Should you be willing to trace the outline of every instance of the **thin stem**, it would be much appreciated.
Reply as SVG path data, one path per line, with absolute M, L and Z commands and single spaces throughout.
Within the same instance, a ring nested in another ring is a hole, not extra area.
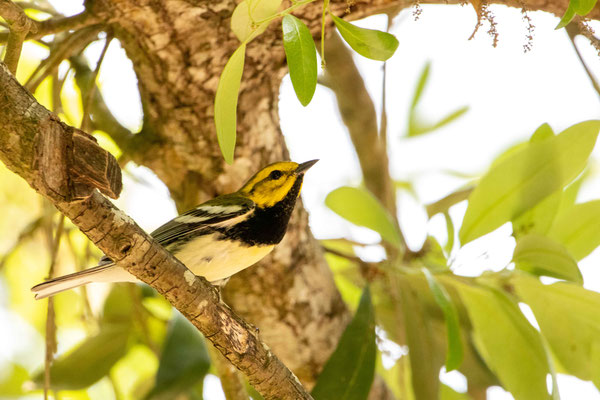
M 44 399 L 47 400 L 50 388 L 50 366 L 57 350 L 54 300 L 51 296 L 48 300 L 47 316 L 46 323 L 46 337 L 44 371 Z M 65 218 L 63 214 L 60 214 L 58 225 L 56 229 L 56 233 L 52 241 L 51 222 L 51 217 L 49 223 L 49 231 L 48 236 L 50 244 L 50 253 L 51 257 L 48 278 L 50 279 L 54 277 L 54 270 L 61 238 L 63 233 L 64 223 Z
M 582 34 L 579 26 L 575 23 L 570 23 L 566 28 L 567 33 L 575 51 L 577 56 L 581 63 L 589 78 L 591 82 L 593 87 L 600 97 L 600 85 L 587 65 L 580 52 L 575 42 L 575 38 L 578 34 Z
M 100 69 L 109 46 L 113 38 L 113 34 L 109 33 L 106 38 L 106 42 L 100 55 L 95 68 L 92 74 L 90 87 L 84 98 L 83 105 L 83 115 L 81 123 L 81 129 L 87 132 L 90 127 L 91 122 L 90 113 L 92 104 L 92 100 L 97 88 L 96 82 Z

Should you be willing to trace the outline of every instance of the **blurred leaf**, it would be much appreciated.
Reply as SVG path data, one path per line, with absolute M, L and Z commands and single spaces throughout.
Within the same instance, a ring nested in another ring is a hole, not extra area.
M 172 399 L 181 393 L 191 389 L 194 385 L 203 380 L 210 367 L 210 360 L 204 339 L 195 327 L 184 317 L 180 313 L 176 313 L 171 322 L 160 358 L 158 370 L 154 387 L 148 395 L 146 399 Z
M 376 360 L 376 372 L 383 380 L 388 388 L 392 393 L 395 399 L 403 399 L 404 395 L 405 388 L 403 386 L 402 378 L 403 374 L 402 367 L 402 361 L 398 360 L 389 368 L 385 368 L 383 365 L 383 354 L 379 353 Z
M 95 335 L 87 338 L 72 351 L 54 361 L 50 368 L 51 386 L 54 390 L 77 390 L 87 388 L 108 374 L 113 365 L 127 353 L 130 334 L 130 324 L 109 324 L 101 327 L 100 331 Z M 42 371 L 35 376 L 34 381 L 41 385 L 45 376 Z
M 280 7 L 282 0 L 243 0 L 235 8 L 231 17 L 231 29 L 240 41 L 246 43 L 263 33 L 271 21 L 259 23 L 259 22 L 275 15 Z
M 244 65 L 246 44 L 242 44 L 233 54 L 227 63 L 221 75 L 215 97 L 215 113 L 214 117 L 217 133 L 218 142 L 225 161 L 230 165 L 233 161 L 236 138 L 237 104 L 238 100 L 238 96 Z
M 451 112 L 437 122 L 432 124 L 427 124 L 420 121 L 418 115 L 412 112 L 409 118 L 408 130 L 407 137 L 414 137 L 422 135 L 428 133 L 432 132 L 444 126 L 449 124 L 459 118 L 463 115 L 469 110 L 469 106 L 463 106 Z
M 341 337 L 335 350 L 325 365 L 311 394 L 315 400 L 362 400 L 367 399 L 374 378 L 376 355 L 375 330 L 375 317 L 370 292 L 368 286 L 365 288 L 353 320 L 349 323 Z
M 551 226 L 559 210 L 563 196 L 563 190 L 558 190 L 538 203 L 533 207 L 523 213 L 512 221 L 513 227 L 513 236 L 518 239 L 522 236 L 530 233 L 534 233 L 543 235 L 547 233 Z
M 456 391 L 450 387 L 444 384 L 440 384 L 440 400 L 469 400 L 472 398 L 466 393 L 461 393 Z
M 550 126 L 549 124 L 545 123 L 541 125 L 540 125 L 533 134 L 530 139 L 530 143 L 534 143 L 542 141 L 551 138 L 555 136 L 554 132 Z
M 600 294 L 571 283 L 561 282 L 549 285 L 543 285 L 536 279 L 530 276 L 519 274 L 513 280 L 517 293 L 531 308 L 540 327 L 541 331 L 561 365 L 570 373 L 583 380 L 599 379 L 596 373 L 599 364 L 594 365 L 593 361 L 597 360 L 595 352 L 600 344 L 600 321 L 598 314 L 600 307 Z
M 23 367 L 17 364 L 9 364 L 10 372 L 0 377 L 0 397 L 16 397 L 24 395 L 23 385 L 29 378 L 29 374 L 27 370 Z M 3 368 L 7 366 L 4 364 Z
M 332 14 L 330 14 L 341 35 L 351 48 L 361 55 L 367 58 L 380 61 L 385 61 L 393 55 L 399 44 L 398 40 L 391 34 L 383 31 L 360 28 Z
M 516 400 L 549 399 L 549 395 L 546 388 L 546 377 L 549 372 L 548 361 L 538 332 L 532 327 L 516 305 L 501 292 L 494 289 L 485 289 L 456 282 L 456 287 L 459 291 L 467 308 L 474 329 L 475 341 L 482 357 L 499 378 L 504 388 L 512 393 Z
M 291 15 L 286 15 L 282 21 L 283 38 L 285 51 L 291 79 L 296 95 L 301 104 L 305 106 L 309 104 L 315 92 L 317 81 L 317 59 L 316 50 L 312 35 L 306 25 L 299 19 Z
M 397 323 L 404 323 L 407 344 L 409 351 L 412 390 L 416 399 L 434 399 L 438 396 L 439 384 L 439 373 L 441 365 L 436 354 L 434 343 L 434 336 L 430 324 L 430 316 L 417 288 L 403 276 L 396 276 L 396 287 L 399 294 L 404 321 L 397 321 Z
M 429 60 L 423 68 L 419 77 L 415 90 L 411 104 L 410 110 L 412 115 L 418 104 L 422 96 L 425 87 L 426 87 L 429 76 L 431 66 L 431 62 Z
M 460 335 L 460 328 L 458 315 L 457 311 L 448 294 L 444 288 L 426 268 L 422 269 L 427 281 L 430 289 L 436 302 L 444 314 L 444 319 L 446 324 L 447 340 L 446 363 L 445 362 L 446 371 L 451 371 L 456 369 L 461 365 L 463 357 L 463 350 Z
M 364 189 L 349 187 L 341 187 L 329 193 L 325 201 L 326 205 L 332 210 L 342 217 L 356 225 L 366 227 L 375 231 L 380 234 L 383 239 L 400 249 L 401 243 L 400 235 L 396 224 L 393 218 L 371 193 Z
M 560 244 L 544 236 L 533 234 L 529 234 L 518 239 L 513 256 L 513 261 L 518 269 L 537 275 L 543 275 L 572 281 L 576 283 L 583 284 L 583 278 L 576 262 L 566 249 Z
M 469 198 L 469 203 L 459 235 L 463 245 L 497 228 L 520 215 L 554 192 L 566 186 L 582 171 L 593 148 L 600 128 L 600 121 L 587 121 L 570 127 L 557 136 L 543 141 L 529 144 L 492 168 L 482 179 Z
M 576 260 L 580 260 L 588 255 L 600 245 L 600 200 L 595 200 L 589 202 L 578 204 L 563 212 L 557 217 L 549 231 L 548 236 L 563 244 L 569 252 Z
M 448 211 L 446 211 L 445 213 L 444 211 L 444 216 L 446 224 L 447 232 L 447 242 L 445 247 L 444 248 L 445 253 L 449 256 L 451 253 L 454 247 L 455 235 L 455 229 L 454 224 L 451 217 L 450 216 Z
M 133 310 L 132 290 L 130 291 L 129 285 L 135 285 L 130 283 L 119 283 L 113 285 L 104 303 L 103 312 L 101 322 L 102 324 L 119 323 L 127 324 L 131 323 Z M 134 290 L 139 290 L 139 287 L 134 287 Z
M 158 359 L 156 354 L 145 345 L 137 344 L 130 349 L 126 355 L 115 364 L 111 371 L 111 378 L 119 392 L 124 399 L 139 399 L 153 387 L 155 375 L 158 367 Z

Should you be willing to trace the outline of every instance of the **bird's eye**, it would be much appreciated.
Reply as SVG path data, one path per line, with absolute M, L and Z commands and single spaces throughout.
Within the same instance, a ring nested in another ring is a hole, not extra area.
M 270 173 L 269 178 L 272 180 L 278 180 L 283 175 L 281 171 L 279 170 L 275 170 Z

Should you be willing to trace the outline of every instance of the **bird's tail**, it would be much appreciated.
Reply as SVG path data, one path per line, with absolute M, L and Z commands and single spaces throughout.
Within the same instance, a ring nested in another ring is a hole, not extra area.
M 52 279 L 34 286 L 30 289 L 35 293 L 35 299 L 42 299 L 56 294 L 60 292 L 72 289 L 93 282 L 136 282 L 135 277 L 122 268 L 113 263 L 101 265 L 74 273 Z

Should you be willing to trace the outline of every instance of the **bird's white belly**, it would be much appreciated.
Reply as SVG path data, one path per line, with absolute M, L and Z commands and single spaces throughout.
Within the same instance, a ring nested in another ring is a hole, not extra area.
M 230 241 L 216 240 L 211 236 L 202 236 L 189 242 L 174 254 L 183 264 L 196 275 L 205 277 L 208 281 L 213 282 L 227 278 L 244 269 L 256 263 L 272 251 L 275 245 L 253 246 L 247 246 Z

